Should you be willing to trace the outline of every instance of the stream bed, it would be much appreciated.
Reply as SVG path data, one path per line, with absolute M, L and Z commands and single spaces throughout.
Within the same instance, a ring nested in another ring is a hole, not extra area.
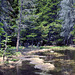
M 8 69 L 10 68 L 5 69 L 1 69 L 0 71 L 0 75 L 75 75 L 75 51 L 71 50 L 73 51 L 69 50 L 64 50 L 56 51 L 56 50 L 53 52 L 48 51 L 46 52 L 39 52 L 33 55 L 38 55 L 40 59 L 43 59 L 44 61 L 44 63 L 49 63 L 54 64 L 55 68 L 54 70 L 50 70 L 46 72 L 47 71 L 42 71 L 41 69 L 35 68 L 34 67 L 35 65 L 34 64 L 30 64 L 30 61 L 28 60 L 24 60 L 22 61 L 22 65 L 20 67 L 19 65 L 14 67 L 15 68 Z M 26 57 L 22 58 L 25 59 L 31 58 L 33 57 Z

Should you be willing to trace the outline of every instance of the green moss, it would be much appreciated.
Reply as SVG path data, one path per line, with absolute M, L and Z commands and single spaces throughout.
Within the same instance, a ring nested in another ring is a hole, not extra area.
M 41 45 L 40 49 L 44 49 L 43 45 L 42 47 Z
M 9 50 L 16 50 L 16 47 L 12 46 L 14 47 L 10 47 Z M 19 49 L 21 49 L 26 48 L 24 46 L 20 46 Z
M 4 61 L 5 64 L 9 64 L 9 61 Z
M 21 52 L 15 52 L 15 54 L 16 56 L 21 55 Z
M 19 60 L 17 59 L 13 59 L 10 61 L 14 61 L 14 62 Z

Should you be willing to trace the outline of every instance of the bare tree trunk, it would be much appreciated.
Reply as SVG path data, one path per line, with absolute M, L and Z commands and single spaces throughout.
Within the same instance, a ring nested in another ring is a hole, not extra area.
M 1 42 L 1 35 L 0 37 L 0 44 Z M 1 43 L 0 45 L 0 50 L 1 48 Z
M 18 26 L 18 30 L 17 41 L 16 47 L 17 51 L 16 49 L 17 52 L 19 50 L 19 46 L 20 36 L 20 28 Z
M 21 1 L 21 5 L 18 7 L 20 7 L 19 14 L 20 14 L 19 19 L 18 31 L 17 38 L 16 50 L 17 52 L 19 50 L 19 46 L 20 38 L 20 27 L 21 23 L 22 11 L 22 0 L 19 1 Z
M 1 34 L 0 36 L 0 44 L 1 42 Z M 1 43 L 0 45 L 0 50 L 1 48 Z M 1 23 L 1 19 L 0 17 L 0 21 Z M 1 29 L 1 25 L 0 27 Z

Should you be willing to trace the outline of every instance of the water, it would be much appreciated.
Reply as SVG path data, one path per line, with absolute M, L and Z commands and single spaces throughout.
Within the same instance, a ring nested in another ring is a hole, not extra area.
M 35 72 L 39 72 L 38 73 L 42 71 L 39 70 L 34 68 L 34 65 L 29 64 L 29 61 L 23 61 L 22 64 L 22 66 L 17 65 L 19 66 L 16 65 L 15 68 L 10 69 L 12 68 L 7 69 L 9 68 L 5 69 L 2 69 L 2 71 L 0 71 L 0 75 L 11 75 L 9 74 L 14 75 L 40 75 L 35 73 Z
M 29 61 L 24 61 L 23 60 L 22 65 L 23 66 L 19 67 L 19 75 L 39 75 L 34 73 L 37 71 L 38 71 L 40 70 L 34 69 L 34 66 L 33 68 L 34 65 L 31 65 L 27 62 Z
M 24 61 L 26 60 L 23 61 L 21 66 L 17 65 L 19 66 L 15 66 L 15 68 L 10 68 L 12 69 L 9 68 L 0 70 L 0 75 L 11 75 L 9 74 L 14 75 L 75 75 L 75 51 L 73 50 L 60 50 L 58 51 L 54 51 L 54 53 L 47 52 L 43 53 L 37 53 L 37 55 L 40 55 L 40 58 L 45 60 L 45 62 L 48 62 L 49 64 L 49 62 L 55 65 L 56 69 L 55 67 L 55 70 L 46 72 L 43 72 L 43 71 L 39 69 L 35 69 L 33 64 L 28 63 L 31 61 L 28 60 Z M 31 58 L 30 56 L 29 58 Z
M 53 62 L 56 68 L 54 71 L 50 72 L 49 73 L 53 75 L 75 75 L 75 51 L 74 50 L 70 51 L 72 50 L 62 50 L 58 51 L 54 51 L 58 53 L 57 56 L 55 56 L 53 54 L 53 56 L 52 62 L 53 60 L 52 64 Z M 47 58 L 44 60 L 50 61 L 48 60 L 49 58 L 47 55 L 48 59 Z M 60 56 L 58 56 L 59 54 L 63 54 Z M 52 55 L 52 54 L 51 53 L 51 55 Z M 49 54 L 49 56 L 50 56 L 50 55 Z
M 40 70 L 39 69 L 34 69 L 34 65 L 30 65 L 27 61 L 27 64 L 26 64 L 26 61 L 23 62 L 24 65 L 21 68 L 22 69 L 21 71 L 21 73 L 23 73 L 24 74 L 25 73 L 25 75 L 75 75 L 75 51 L 74 50 L 71 51 L 71 50 L 59 50 L 59 51 L 54 51 L 54 53 L 47 52 L 47 54 L 40 52 L 36 54 L 39 55 L 41 59 L 44 59 L 45 60 L 45 62 L 49 62 L 55 65 L 56 68 L 55 68 L 55 70 L 52 71 L 49 71 L 47 73 Z M 57 55 L 55 56 L 55 54 L 54 53 L 57 53 Z M 23 69 L 23 67 L 26 69 Z M 42 55 L 44 55 L 42 56 Z M 24 66 L 25 65 L 25 67 Z M 25 72 L 23 73 L 23 72 Z M 26 74 L 27 73 L 27 74 Z

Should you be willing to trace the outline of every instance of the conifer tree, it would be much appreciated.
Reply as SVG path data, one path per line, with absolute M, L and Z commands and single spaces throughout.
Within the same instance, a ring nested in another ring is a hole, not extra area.
M 59 7 L 58 5 L 59 5 L 59 3 L 60 1 L 59 0 L 42 0 L 42 1 L 37 0 L 36 3 L 38 4 L 36 5 L 36 11 L 35 11 L 35 14 L 37 14 L 38 17 L 35 19 L 35 23 L 38 25 L 36 26 L 37 28 L 36 29 L 39 29 L 40 32 L 42 33 L 40 34 L 41 40 L 47 41 L 46 42 L 50 42 L 52 39 L 55 39 L 55 40 L 53 40 L 54 41 L 57 39 L 54 36 L 56 36 L 57 34 L 59 35 L 60 33 L 58 33 L 58 31 L 61 31 L 61 25 L 60 25 L 60 22 L 57 20 L 58 18 L 57 16 L 58 16 L 58 13 L 57 12 L 59 11 L 59 8 L 58 8 Z M 58 31 L 56 32 L 56 29 L 58 29 Z M 59 29 L 60 28 L 60 29 Z M 55 33 L 56 32 L 56 33 Z M 59 36 L 58 36 L 59 37 Z

